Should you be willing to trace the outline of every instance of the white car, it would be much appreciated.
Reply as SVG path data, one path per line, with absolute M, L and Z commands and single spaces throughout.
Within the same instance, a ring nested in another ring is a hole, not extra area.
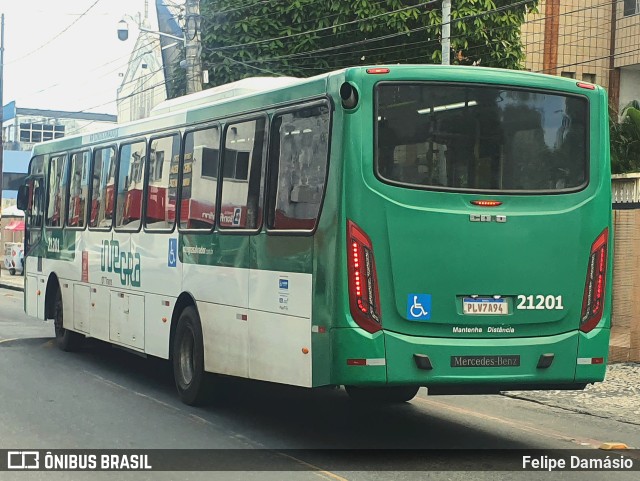
M 23 272 L 24 257 L 23 244 L 19 243 L 10 243 L 6 242 L 5 246 L 4 265 L 11 275 L 15 275 L 17 273 L 22 274 Z

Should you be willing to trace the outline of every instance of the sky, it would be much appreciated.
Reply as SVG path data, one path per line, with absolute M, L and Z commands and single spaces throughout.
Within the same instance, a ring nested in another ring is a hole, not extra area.
M 116 114 L 116 95 L 139 31 L 133 22 L 129 19 L 129 38 L 126 42 L 117 39 L 118 22 L 126 15 L 136 17 L 138 12 L 144 13 L 145 0 L 0 0 L 0 13 L 4 13 L 5 28 L 4 37 L 4 67 L 3 104 L 15 101 L 18 107 L 28 108 L 94 112 Z M 149 0 L 149 12 L 155 29 L 155 0 Z

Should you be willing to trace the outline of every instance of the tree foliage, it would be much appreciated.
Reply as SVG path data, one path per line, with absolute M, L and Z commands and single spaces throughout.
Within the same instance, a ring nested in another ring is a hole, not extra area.
M 203 58 L 203 66 L 209 70 L 211 86 L 218 85 L 250 76 L 265 75 L 284 75 L 305 77 L 348 66 L 359 65 L 405 63 L 441 63 L 441 0 L 201 0 Z M 535 9 L 537 1 L 491 0 L 456 0 L 452 2 L 451 23 L 451 64 L 469 64 L 516 69 L 520 68 L 525 55 L 519 33 L 526 13 Z
M 640 101 L 632 101 L 623 110 L 620 121 L 618 122 L 616 113 L 612 114 L 610 121 L 610 135 L 611 151 L 612 173 L 640 172 Z

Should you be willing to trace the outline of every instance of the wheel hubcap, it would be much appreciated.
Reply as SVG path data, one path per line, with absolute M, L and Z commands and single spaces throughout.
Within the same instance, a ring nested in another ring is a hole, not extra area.
M 189 385 L 192 381 L 194 376 L 194 346 L 195 342 L 193 333 L 190 329 L 185 332 L 180 345 L 180 368 L 183 381 L 185 385 Z
M 64 334 L 63 321 L 62 310 L 60 305 L 57 305 L 54 320 L 54 326 L 55 332 L 57 336 L 61 336 Z

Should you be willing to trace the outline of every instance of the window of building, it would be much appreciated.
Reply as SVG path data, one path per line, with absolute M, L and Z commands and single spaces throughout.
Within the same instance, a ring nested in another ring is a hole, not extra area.
M 17 191 L 21 185 L 25 184 L 27 174 L 22 173 L 18 173 L 4 172 L 2 178 L 2 185 L 3 191 Z
M 330 110 L 325 104 L 309 107 L 275 116 L 272 125 L 269 157 L 270 179 L 270 200 L 268 228 L 273 229 L 310 230 L 315 228 L 321 205 L 326 180 L 329 145 Z
M 582 78 L 583 81 L 595 84 L 596 82 L 596 74 L 590 73 L 583 73 Z
M 180 229 L 196 229 L 209 230 L 214 226 L 215 220 L 218 166 L 220 136 L 218 126 L 206 129 L 190 132 L 186 135 L 185 140 L 181 191 L 180 224 Z M 178 183 L 178 168 L 172 167 L 170 179 L 170 187 Z
M 179 167 L 180 149 L 180 138 L 177 134 L 156 139 L 151 142 L 149 158 L 149 176 L 145 216 L 145 224 L 147 229 L 172 229 L 175 223 L 176 203 L 176 188 L 171 186 L 171 176 L 174 170 L 177 175 Z
M 566 71 L 562 71 L 561 74 L 562 77 L 574 79 L 576 78 L 576 73 L 574 72 Z
M 633 15 L 640 13 L 640 0 L 624 0 L 624 16 L 628 16 Z
M 119 160 L 119 172 L 117 186 L 116 213 L 116 228 L 124 230 L 139 230 L 142 213 L 142 207 L 144 172 L 146 157 L 146 142 L 140 141 L 121 146 Z
M 226 129 L 224 148 L 222 157 L 223 167 L 223 179 L 219 223 L 220 227 L 225 228 L 256 229 L 262 225 L 262 209 L 264 185 L 264 172 L 265 168 L 264 155 L 266 151 L 265 118 L 233 124 Z
M 66 211 L 65 200 L 66 200 L 65 193 L 67 181 L 66 176 L 66 170 L 67 156 L 65 154 L 54 156 L 50 159 L 49 168 L 48 199 L 46 221 L 46 226 L 51 227 L 60 227 L 63 225 L 64 215 Z
M 115 177 L 115 148 L 111 147 L 95 149 L 92 176 L 92 188 L 89 227 L 109 229 L 112 224 L 114 201 Z
M 90 163 L 90 151 L 83 151 L 85 152 L 73 153 L 71 156 L 70 170 L 69 193 L 68 207 L 67 226 L 73 227 L 84 228 L 86 221 L 86 216 L 88 205 L 88 196 L 90 173 L 89 175 Z
M 20 142 L 35 143 L 64 137 L 65 133 L 65 125 L 56 125 L 37 123 L 20 123 Z

